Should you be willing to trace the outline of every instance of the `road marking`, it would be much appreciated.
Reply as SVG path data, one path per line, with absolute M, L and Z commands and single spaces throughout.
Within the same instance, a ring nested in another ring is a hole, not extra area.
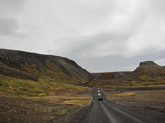
M 143 121 L 142 121 L 139 119 L 123 111 L 121 111 L 121 110 L 114 107 L 112 107 L 113 109 L 125 115 L 135 121 L 139 123 L 147 123 Z
M 106 108 L 105 108 L 101 102 L 100 103 L 103 108 L 103 109 L 111 122 L 112 123 L 117 123 L 109 113 Z
M 115 110 L 125 115 L 130 118 L 139 123 L 147 123 L 143 121 L 125 112 L 121 110 L 110 105 L 108 105 L 105 101 L 105 105 L 106 104 Z

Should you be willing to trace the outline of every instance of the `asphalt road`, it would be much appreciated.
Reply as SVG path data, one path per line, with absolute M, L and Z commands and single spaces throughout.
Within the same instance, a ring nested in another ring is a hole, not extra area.
M 95 90 L 93 98 L 94 102 L 92 106 L 90 111 L 87 114 L 83 121 L 83 123 L 165 123 L 165 113 L 163 112 L 159 112 L 148 110 L 141 109 L 133 107 L 125 106 L 116 104 L 111 102 L 112 101 L 107 100 L 103 92 L 101 90 L 101 94 L 104 100 L 102 101 L 98 101 L 98 89 L 95 89 Z

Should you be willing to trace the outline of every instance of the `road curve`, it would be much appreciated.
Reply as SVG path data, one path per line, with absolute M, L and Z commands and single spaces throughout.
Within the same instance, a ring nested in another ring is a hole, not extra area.
M 107 100 L 103 92 L 101 90 L 101 94 L 104 99 L 103 101 L 98 101 L 98 94 L 97 90 L 99 89 L 95 89 L 95 92 L 93 98 L 93 102 L 94 102 L 91 109 L 86 116 L 82 122 L 83 123 L 164 123 L 165 121 L 165 117 L 164 119 L 165 113 L 161 112 L 159 112 L 147 110 L 140 109 L 126 106 L 116 104 L 111 102 L 112 101 Z

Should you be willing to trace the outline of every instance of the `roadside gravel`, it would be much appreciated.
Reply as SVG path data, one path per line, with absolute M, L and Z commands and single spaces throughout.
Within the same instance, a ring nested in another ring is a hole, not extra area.
M 87 106 L 79 107 L 76 109 L 75 109 L 68 114 L 66 114 L 58 119 L 53 121 L 52 123 L 82 123 L 87 116 L 88 112 L 90 111 L 93 104 L 91 102 L 91 105 Z

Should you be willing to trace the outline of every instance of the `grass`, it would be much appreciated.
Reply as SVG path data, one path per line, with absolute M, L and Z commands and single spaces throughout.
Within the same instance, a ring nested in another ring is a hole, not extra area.
M 88 105 L 91 101 L 90 102 L 87 100 L 66 100 L 68 101 L 63 101 L 62 105 L 63 104 L 76 105 L 81 106 L 85 106 L 88 102 Z
M 151 90 L 147 91 L 148 90 L 144 91 L 125 91 L 121 92 L 117 91 L 112 91 L 110 92 L 106 91 L 107 94 L 106 95 L 108 99 L 116 103 L 123 104 L 121 105 L 136 106 L 143 107 L 143 108 L 147 107 L 147 108 L 149 107 L 160 110 L 164 110 L 165 108 L 164 100 L 165 96 L 164 97 L 165 90 Z
M 50 69 L 43 71 L 38 71 L 34 68 L 32 68 L 26 67 L 21 70 L 24 71 L 25 71 L 35 75 L 38 76 L 38 82 L 27 80 L 20 79 L 16 78 L 9 77 L 1 75 L 0 76 L 0 94 L 6 95 L 23 96 L 33 97 L 36 96 L 60 95 L 66 93 L 79 93 L 84 92 L 89 90 L 89 88 L 87 87 L 78 86 L 74 85 L 77 81 L 81 82 L 79 81 L 85 82 L 82 78 L 78 76 L 74 77 L 73 76 L 71 77 L 68 76 L 55 66 L 54 66 L 48 62 L 45 62 L 45 66 L 46 66 Z
M 46 79 L 40 78 L 39 77 L 39 82 L 32 81 L 28 80 L 24 80 L 0 75 L 0 94 L 8 95 L 23 96 L 38 96 L 54 95 L 58 95 L 66 93 L 78 93 L 85 92 L 90 90 L 90 88 L 81 86 L 77 86 L 66 82 L 64 81 L 59 82 L 54 80 L 55 81 L 44 80 Z
M 123 93 L 118 93 L 113 95 L 113 96 L 120 97 L 124 97 L 135 96 L 136 93 L 134 92 L 121 92 Z
M 53 95 L 49 96 L 44 96 L 39 98 L 41 99 L 48 100 L 50 102 L 54 102 L 58 104 L 59 104 L 70 105 L 68 104 L 82 106 L 89 105 L 91 103 L 92 99 L 92 95 L 78 94 L 74 95 L 76 94 L 71 93 L 67 93 L 67 94 L 56 96 Z

